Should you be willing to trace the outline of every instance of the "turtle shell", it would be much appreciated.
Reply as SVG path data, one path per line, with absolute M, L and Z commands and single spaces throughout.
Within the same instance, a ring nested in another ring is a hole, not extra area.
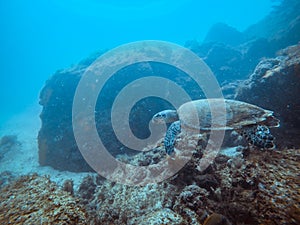
M 186 103 L 180 106 L 178 113 L 182 128 L 185 128 L 197 130 L 228 130 L 239 129 L 246 126 L 257 124 L 263 124 L 269 127 L 275 127 L 279 125 L 279 120 L 273 116 L 273 111 L 263 109 L 263 108 L 254 105 L 239 101 L 219 98 L 220 99 L 204 99 L 192 101 Z

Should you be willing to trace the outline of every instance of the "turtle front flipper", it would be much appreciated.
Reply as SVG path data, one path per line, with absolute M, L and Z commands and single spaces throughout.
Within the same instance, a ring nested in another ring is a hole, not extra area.
M 266 126 L 262 125 L 258 125 L 256 126 L 252 126 L 248 127 L 243 130 L 242 134 L 247 140 L 248 141 L 255 146 L 260 148 L 269 149 L 275 148 L 274 139 L 273 135 L 271 134 L 269 128 Z
M 174 152 L 174 148 L 176 137 L 181 131 L 181 126 L 180 121 L 176 121 L 171 124 L 166 133 L 164 141 L 165 149 L 167 154 L 170 155 Z

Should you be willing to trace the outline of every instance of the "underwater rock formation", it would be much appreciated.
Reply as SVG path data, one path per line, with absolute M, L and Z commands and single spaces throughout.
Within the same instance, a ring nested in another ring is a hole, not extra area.
M 89 171 L 91 170 L 78 150 L 73 133 L 72 126 L 72 102 L 76 87 L 79 81 L 80 77 L 84 70 L 83 66 L 78 68 L 61 71 L 58 71 L 51 79 L 47 81 L 45 86 L 42 90 L 40 96 L 40 103 L 43 107 L 42 113 L 40 115 L 42 126 L 38 134 L 39 160 L 40 165 L 45 166 L 52 166 L 52 167 L 60 170 L 83 171 Z
M 236 46 L 245 42 L 245 38 L 242 32 L 240 32 L 234 28 L 227 25 L 227 24 L 222 23 L 218 23 L 213 25 L 206 35 L 205 40 L 204 38 L 204 43 L 208 43 L 213 42 L 222 43 L 226 45 Z
M 203 147 L 198 145 L 190 162 L 174 176 L 158 184 L 150 184 L 143 186 L 129 186 L 112 182 L 96 175 L 89 176 L 84 179 L 78 190 L 74 190 L 74 198 L 70 193 L 72 185 L 68 179 L 66 184 L 60 188 L 46 177 L 41 177 L 37 175 L 23 176 L 0 189 L 0 224 L 12 224 L 95 224 L 108 225 L 112 224 L 129 225 L 142 224 L 153 225 L 157 224 L 204 225 L 217 225 L 221 224 L 230 225 L 248 225 L 261 224 L 278 225 L 287 224 L 296 225 L 300 223 L 300 189 L 299 172 L 300 150 L 291 149 L 273 150 L 265 151 L 252 149 L 249 154 L 232 156 L 225 155 L 221 152 L 204 172 L 197 170 L 202 154 Z M 162 147 L 159 143 L 152 152 L 142 152 L 134 158 L 120 158 L 120 160 L 141 164 L 151 155 L 162 158 L 166 156 Z M 155 166 L 156 160 L 149 163 Z
M 68 193 L 59 189 L 55 184 L 45 177 L 40 177 L 36 175 L 21 176 L 19 179 L 2 188 L 0 192 L 0 224 L 68 224 L 89 224 L 89 218 L 83 206 L 79 204 L 79 199 L 74 198 Z
M 286 47 L 297 44 L 300 40 L 300 16 L 299 12 L 300 4 L 299 0 L 284 0 L 279 6 L 275 7 L 271 13 L 258 23 L 251 26 L 243 32 L 239 32 L 227 25 L 218 23 L 211 28 L 206 37 L 204 43 L 199 43 L 196 41 L 188 41 L 185 46 L 189 48 L 202 58 L 212 70 L 222 87 L 227 86 L 234 81 L 247 79 L 261 59 L 265 57 L 275 57 L 277 51 Z M 227 89 L 224 94 L 226 98 L 231 97 L 234 91 Z
M 300 3 L 298 0 L 282 0 L 280 4 L 274 7 L 272 12 L 267 16 L 256 24 L 251 26 L 243 32 L 245 36 L 249 39 L 258 38 L 263 38 L 267 40 L 273 47 L 274 52 L 287 46 L 296 44 L 300 39 L 300 17 L 299 13 Z
M 39 132 L 38 138 L 39 152 L 39 163 L 43 166 L 51 166 L 56 169 L 60 170 L 79 171 L 91 171 L 92 169 L 86 163 L 78 149 L 73 132 L 72 121 L 72 104 L 77 85 L 85 70 L 95 58 L 87 60 L 72 68 L 56 72 L 46 83 L 40 94 L 40 104 L 44 107 L 40 116 L 42 122 L 42 126 Z M 104 145 L 113 156 L 122 153 L 131 153 L 132 151 L 118 141 L 111 124 L 111 114 L 112 104 L 122 88 L 134 80 L 146 76 L 158 76 L 167 78 L 175 82 L 188 92 L 189 96 L 193 99 L 204 97 L 203 91 L 199 89 L 196 83 L 192 80 L 182 71 L 176 68 L 166 64 L 148 62 L 150 63 L 139 63 L 122 69 L 112 76 L 105 84 L 98 98 L 95 111 L 95 121 L 98 133 Z M 155 113 L 164 109 L 174 108 L 168 102 L 160 98 L 154 97 L 149 97 L 139 100 L 133 107 L 130 113 L 129 124 L 132 131 L 138 138 L 146 138 L 151 134 L 148 125 L 152 117 Z
M 300 110 L 300 91 L 299 87 L 300 83 L 300 44 L 291 46 L 278 52 L 278 56 L 274 58 L 265 59 L 260 62 L 253 73 L 248 80 L 247 80 L 237 89 L 237 93 L 235 99 L 248 102 L 274 111 L 276 116 L 281 120 L 281 125 L 278 129 L 274 129 L 274 135 L 277 139 L 277 143 L 283 146 L 293 147 L 300 147 L 300 142 L 299 138 L 300 130 L 300 116 L 299 118 Z
M 245 79 L 253 70 L 259 61 L 261 57 L 271 55 L 263 49 L 268 46 L 262 46 L 262 48 L 255 47 L 260 40 L 254 40 L 238 46 L 233 46 L 219 42 L 212 42 L 200 44 L 196 41 L 189 41 L 184 45 L 189 48 L 205 61 L 212 71 L 216 77 L 221 87 L 233 81 Z
M 0 147 L 3 148 L 3 147 L 5 148 L 9 148 L 14 145 L 18 143 L 17 138 L 17 136 L 15 135 L 6 135 L 2 137 L 1 136 L 0 143 Z
M 39 163 L 43 166 L 51 166 L 56 169 L 62 170 L 79 171 L 90 171 L 92 170 L 83 158 L 77 147 L 72 128 L 72 104 L 77 84 L 87 65 L 79 66 L 67 70 L 59 71 L 49 80 L 46 83 L 40 94 L 40 104 L 44 107 L 40 116 L 42 122 L 42 126 L 39 132 L 38 138 L 39 154 Z
M 187 224 L 185 220 L 178 214 L 171 210 L 167 208 L 165 208 L 152 212 L 146 213 L 146 214 L 142 216 L 132 220 L 133 224 L 146 225 L 155 225 L 153 224 L 168 225 L 170 224 L 175 225 L 182 225 Z
M 6 135 L 2 137 L 1 136 L 0 143 L 0 161 L 3 158 L 6 153 L 10 151 L 13 147 L 16 147 L 21 144 L 20 143 L 17 139 L 17 136 L 15 135 Z
M 300 195 L 299 189 L 300 185 L 298 169 L 300 157 L 300 151 L 295 149 L 271 150 L 265 151 L 252 149 L 249 154 L 239 155 L 228 157 L 221 152 L 206 170 L 201 172 L 197 168 L 200 162 L 203 147 L 198 146 L 193 155 L 192 159 L 174 176 L 158 184 L 149 184 L 145 186 L 128 186 L 109 181 L 99 177 L 87 177 L 78 191 L 82 203 L 85 204 L 88 212 L 98 224 L 197 224 L 231 224 L 235 225 L 242 224 L 268 224 L 272 225 L 291 224 L 296 224 L 300 222 L 298 214 L 300 209 L 299 201 Z M 161 154 L 162 158 L 166 156 L 162 151 L 163 147 L 158 145 L 154 150 L 147 153 L 141 153 L 134 158 L 120 159 L 124 161 L 143 164 L 145 158 Z
M 81 200 L 86 206 L 90 214 L 94 216 L 98 224 L 137 224 L 144 219 L 149 221 L 154 219 L 155 223 L 148 223 L 151 224 L 157 224 L 157 221 L 163 220 L 162 215 L 168 215 L 169 219 L 165 218 L 164 221 L 181 221 L 180 216 L 168 209 L 171 207 L 173 199 L 173 193 L 176 193 L 176 186 L 164 183 L 160 184 L 150 184 L 143 187 L 137 186 L 128 186 L 105 180 L 99 177 L 92 177 L 90 176 L 85 179 L 79 188 L 78 195 L 80 196 Z M 169 223 L 161 223 L 165 225 Z
M 299 188 L 300 183 L 298 177 L 297 167 L 299 167 L 299 150 L 293 150 L 267 151 L 263 152 L 259 151 L 252 152 L 249 156 L 245 158 L 244 162 L 240 168 L 228 166 L 223 168 L 222 164 L 217 165 L 215 173 L 221 181 L 219 191 L 215 190 L 215 201 L 211 202 L 213 209 L 222 213 L 231 221 L 235 224 L 299 224 L 299 218 L 294 214 L 300 210 L 299 199 L 300 195 Z

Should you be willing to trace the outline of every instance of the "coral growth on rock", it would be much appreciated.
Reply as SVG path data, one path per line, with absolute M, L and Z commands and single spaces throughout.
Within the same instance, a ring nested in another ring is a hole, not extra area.
M 278 151 L 266 151 L 254 150 L 245 158 L 244 162 L 240 168 L 228 166 L 220 170 L 217 165 L 215 173 L 221 181 L 220 190 L 220 195 L 218 201 L 212 202 L 212 208 L 224 214 L 233 222 L 237 224 L 245 223 L 246 224 L 295 224 L 300 223 L 289 215 L 289 210 L 294 207 L 299 208 L 299 198 L 300 198 L 298 172 L 299 166 L 299 150 L 285 150 Z
M 238 154 L 231 156 L 225 155 L 222 151 L 205 171 L 200 171 L 196 169 L 199 165 L 203 147 L 198 146 L 194 152 L 193 157 L 175 176 L 159 184 L 149 184 L 145 186 L 128 186 L 111 182 L 102 178 L 88 178 L 80 188 L 81 198 L 96 222 L 100 224 L 200 224 L 268 224 L 276 225 L 283 224 L 296 224 L 300 223 L 298 215 L 299 210 L 300 188 L 299 173 L 300 151 L 292 149 L 274 150 L 265 151 L 253 149 L 244 150 L 244 154 Z M 147 153 L 141 153 L 133 158 L 133 162 L 143 164 L 145 159 L 151 155 L 151 151 Z M 153 152 L 153 156 L 161 153 L 161 158 L 166 157 L 162 146 L 157 146 Z M 127 163 L 130 163 L 130 158 L 126 158 Z M 139 156 L 141 160 L 137 160 Z
M 232 82 L 246 79 L 251 73 L 260 60 L 266 57 L 275 57 L 277 51 L 288 46 L 297 44 L 300 40 L 300 19 L 299 12 L 300 2 L 297 0 L 283 0 L 280 5 L 273 9 L 271 13 L 258 23 L 251 26 L 243 32 L 238 32 L 233 28 L 225 24 L 215 24 L 208 33 L 204 43 L 199 43 L 196 41 L 188 41 L 185 46 L 189 48 L 202 58 L 207 63 L 214 73 L 222 87 L 227 91 L 223 93 L 227 98 L 232 96 L 234 90 L 229 90 L 227 86 L 232 86 Z
M 300 119 L 299 115 L 300 111 L 300 91 L 299 87 L 300 81 L 300 44 L 298 44 L 279 51 L 277 57 L 263 60 L 258 64 L 253 74 L 239 88 L 235 97 L 238 100 L 245 101 L 274 111 L 276 116 L 281 120 L 281 125 L 278 129 L 274 129 L 274 136 L 277 137 L 277 143 L 282 146 L 293 147 L 300 147 L 300 141 L 299 137 L 300 131 Z
M 79 200 L 73 197 L 68 193 L 59 189 L 56 184 L 52 183 L 47 177 L 38 177 L 40 176 L 36 175 L 23 176 L 10 184 L 3 187 L 0 191 L 0 224 L 89 224 L 89 219 L 85 210 L 79 203 Z
M 90 177 L 85 180 L 79 190 L 79 194 L 89 210 L 90 214 L 97 215 L 96 221 L 97 220 L 99 224 L 137 224 L 137 221 L 141 221 L 141 217 L 150 220 L 150 214 L 157 215 L 162 213 L 163 208 L 171 208 L 173 197 L 172 199 L 173 193 L 176 193 L 176 188 L 172 185 L 164 183 L 160 184 L 150 184 L 143 187 L 137 186 L 128 186 L 105 180 L 99 181 Z M 90 186 L 97 187 L 91 191 Z M 165 211 L 168 215 L 171 211 Z M 86 192 L 85 188 L 90 190 Z M 171 214 L 175 214 L 173 211 Z
M 203 172 L 196 169 L 201 157 L 201 147 L 197 147 L 191 161 L 173 177 L 158 184 L 150 184 L 143 186 L 129 186 L 109 181 L 99 176 L 88 176 L 74 193 L 78 198 L 70 196 L 72 182 L 67 180 L 63 188 L 66 192 L 59 188 L 46 177 L 40 177 L 36 175 L 24 176 L 2 188 L 0 198 L 0 224 L 6 224 L 10 223 L 17 224 L 140 224 L 178 224 L 182 225 L 195 224 L 234 224 L 268 224 L 272 225 L 291 224 L 300 224 L 299 212 L 300 208 L 300 188 L 299 174 L 300 150 L 289 149 L 266 151 L 252 149 L 248 154 L 240 154 L 232 156 L 224 155 L 222 151 L 207 169 Z M 141 160 L 145 157 L 145 153 L 140 153 Z M 152 154 L 157 155 L 160 151 L 155 150 Z M 134 161 L 143 163 L 143 159 L 139 162 L 135 157 Z M 163 150 L 162 145 L 156 148 Z M 147 157 L 152 153 L 148 152 Z M 166 154 L 162 154 L 162 159 Z

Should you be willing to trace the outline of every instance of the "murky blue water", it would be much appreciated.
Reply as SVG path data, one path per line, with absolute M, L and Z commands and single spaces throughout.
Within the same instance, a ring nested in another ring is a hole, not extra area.
M 0 25 L 1 29 L 0 42 L 0 66 L 1 70 L 0 81 L 0 96 L 1 100 L 0 123 L 11 117 L 16 113 L 21 112 L 29 105 L 38 101 L 39 92 L 46 80 L 57 70 L 74 64 L 98 50 L 112 48 L 133 41 L 154 39 L 175 42 L 183 46 L 187 40 L 197 40 L 201 42 L 212 25 L 218 22 L 223 22 L 242 31 L 252 24 L 257 22 L 270 12 L 276 1 L 266 0 L 238 1 L 239 0 L 215 1 L 181 0 L 175 1 L 167 0 L 159 1 L 133 0 L 129 1 L 113 0 L 108 1 L 92 0 L 54 0 L 50 1 L 30 0 L 0 1 Z

